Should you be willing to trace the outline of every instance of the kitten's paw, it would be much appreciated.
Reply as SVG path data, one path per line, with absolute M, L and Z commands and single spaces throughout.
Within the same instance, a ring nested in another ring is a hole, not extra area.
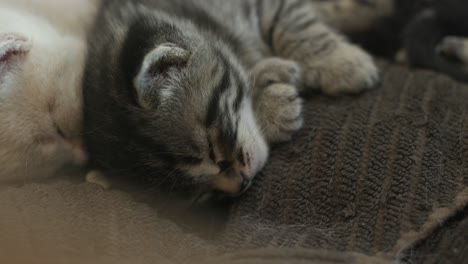
M 349 94 L 353 94 L 378 87 L 380 83 L 380 73 L 371 56 L 358 47 L 348 43 L 339 43 L 337 48 L 331 53 L 325 56 L 321 59 L 313 59 L 304 65 L 304 69 L 303 76 L 306 86 L 314 88 L 319 88 L 325 93 L 330 95 Z
M 86 176 L 86 180 L 88 183 L 95 184 L 101 187 L 106 190 L 108 190 L 112 187 L 112 183 L 104 174 L 99 171 L 93 170 L 94 171 L 90 171 Z
M 261 125 L 265 136 L 270 143 L 277 143 L 291 140 L 293 134 L 302 128 L 304 122 L 302 115 L 302 100 L 299 96 L 298 91 L 294 86 L 282 83 L 276 83 L 265 88 L 258 102 L 257 109 L 258 115 L 261 116 Z
M 468 38 L 464 38 L 451 36 L 448 36 L 443 39 L 437 47 L 436 49 L 439 54 L 446 56 L 450 58 L 455 59 L 463 63 L 464 64 L 468 65 Z
M 289 84 L 294 86 L 298 86 L 301 81 L 301 71 L 300 67 L 296 62 L 279 58 L 274 57 L 272 58 L 265 59 L 260 62 L 252 69 L 250 73 L 250 77 L 254 84 L 256 92 L 261 92 L 271 84 L 280 83 Z
M 299 96 L 298 90 L 296 87 L 301 81 L 300 68 L 296 62 L 275 58 L 271 58 L 263 61 L 256 65 L 250 74 L 255 83 L 256 95 L 256 113 L 264 134 L 268 142 L 275 143 L 289 141 L 294 133 L 303 127 L 302 106 L 302 100 Z

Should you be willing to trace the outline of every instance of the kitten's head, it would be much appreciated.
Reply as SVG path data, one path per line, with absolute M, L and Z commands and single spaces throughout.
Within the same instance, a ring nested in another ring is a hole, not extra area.
M 74 55 L 73 46 L 67 44 L 68 50 L 54 50 L 59 46 L 53 45 L 50 51 L 41 47 L 40 40 L 33 41 L 27 37 L 16 33 L 0 33 L 0 178 L 0 182 L 9 181 L 38 180 L 53 176 L 67 164 L 82 165 L 86 159 L 82 150 L 78 147 L 79 143 L 76 139 L 79 132 L 80 114 L 80 101 L 74 89 L 78 88 L 80 74 L 74 73 L 75 65 L 80 62 Z
M 143 120 L 133 127 L 145 140 L 133 143 L 134 150 L 143 149 L 147 152 L 145 164 L 157 168 L 169 164 L 170 169 L 181 172 L 190 178 L 195 183 L 232 195 L 241 193 L 248 188 L 255 174 L 265 165 L 268 154 L 268 147 L 257 124 L 253 110 L 251 88 L 245 73 L 237 62 L 233 61 L 223 48 L 212 45 L 177 44 L 166 42 L 156 45 L 143 54 L 136 65 L 131 66 L 136 57 L 124 58 L 124 71 L 130 73 L 127 86 L 131 87 L 135 105 L 138 109 L 133 119 Z

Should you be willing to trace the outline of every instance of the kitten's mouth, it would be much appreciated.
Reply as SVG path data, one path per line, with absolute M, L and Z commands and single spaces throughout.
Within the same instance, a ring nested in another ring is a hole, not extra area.
M 192 204 L 202 204 L 208 201 L 214 201 L 212 200 L 218 201 L 222 200 L 238 198 L 243 195 L 249 190 L 252 185 L 252 180 L 244 179 L 240 185 L 240 187 L 237 187 L 237 191 L 227 191 L 226 189 L 222 189 L 218 187 L 212 188 L 208 190 L 201 191 L 196 195 L 192 201 Z
M 252 183 L 252 177 L 247 176 L 245 173 L 237 169 L 231 168 L 221 173 L 214 179 L 213 186 L 219 192 L 223 193 L 227 196 L 233 197 L 237 197 L 245 193 L 250 187 Z
M 250 180 L 243 181 L 243 182 L 239 192 L 235 193 L 229 193 L 217 191 L 218 193 L 218 197 L 237 198 L 241 196 L 247 192 L 250 188 L 252 186 L 252 182 L 251 180 Z
M 222 200 L 238 198 L 244 194 L 249 190 L 252 185 L 252 181 L 245 181 L 244 185 L 242 187 L 241 191 L 237 193 L 228 193 L 218 190 L 213 190 L 205 192 L 203 192 L 198 195 L 192 200 L 192 204 L 203 204 L 209 201 L 213 201 L 213 200 L 217 201 Z

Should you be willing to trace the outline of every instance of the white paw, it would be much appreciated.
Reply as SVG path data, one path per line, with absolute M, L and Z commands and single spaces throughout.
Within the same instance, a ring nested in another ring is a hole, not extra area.
M 343 42 L 338 44 L 337 48 L 330 54 L 320 59 L 314 59 L 304 65 L 304 69 L 303 76 L 306 86 L 315 88 L 319 88 L 325 93 L 330 95 L 349 94 L 353 94 L 378 87 L 380 80 L 380 73 L 371 56 L 358 47 L 348 43 Z
M 438 53 L 448 57 L 451 58 L 455 59 L 463 63 L 468 65 L 468 38 L 461 38 L 452 36 L 448 36 L 443 39 L 437 47 L 436 50 Z
M 264 134 L 267 139 L 270 143 L 277 143 L 291 140 L 293 134 L 302 128 L 304 122 L 302 115 L 302 101 L 295 86 L 283 83 L 274 83 L 265 88 L 259 99 L 257 106 L 257 111 Z

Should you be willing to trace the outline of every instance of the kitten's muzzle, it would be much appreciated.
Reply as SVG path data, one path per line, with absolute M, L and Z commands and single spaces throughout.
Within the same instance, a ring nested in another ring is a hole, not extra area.
M 229 168 L 219 174 L 216 178 L 214 182 L 214 188 L 228 195 L 232 196 L 236 196 L 241 195 L 247 191 L 250 187 L 252 183 L 252 178 L 247 176 L 242 170 L 234 168 Z

